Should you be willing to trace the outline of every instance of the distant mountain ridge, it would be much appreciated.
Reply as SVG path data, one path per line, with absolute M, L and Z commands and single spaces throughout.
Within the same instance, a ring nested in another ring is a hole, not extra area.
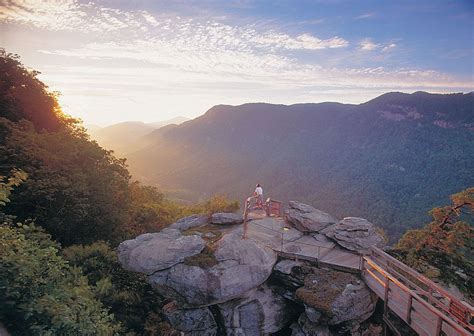
M 236 106 L 220 105 L 214 106 L 202 116 L 179 126 L 162 129 L 149 134 L 147 147 L 128 155 L 130 168 L 135 177 L 169 191 L 180 198 L 201 199 L 215 193 L 223 193 L 240 200 L 251 193 L 255 182 L 263 183 L 266 194 L 281 200 L 298 199 L 341 217 L 351 214 L 369 219 L 385 228 L 394 239 L 409 227 L 421 226 L 427 218 L 425 212 L 437 205 L 445 203 L 448 195 L 474 185 L 472 170 L 474 166 L 474 94 L 430 94 L 423 91 L 411 94 L 388 93 L 360 105 L 335 103 L 280 105 L 259 103 Z
M 118 156 L 126 156 L 131 151 L 136 151 L 137 149 L 145 147 L 147 144 L 144 140 L 146 135 L 162 127 L 169 125 L 178 125 L 189 120 L 189 118 L 179 116 L 167 120 L 149 123 L 145 123 L 140 121 L 130 121 L 122 122 L 104 127 L 100 127 L 96 125 L 85 126 L 91 138 L 97 141 L 103 148 L 114 150 Z

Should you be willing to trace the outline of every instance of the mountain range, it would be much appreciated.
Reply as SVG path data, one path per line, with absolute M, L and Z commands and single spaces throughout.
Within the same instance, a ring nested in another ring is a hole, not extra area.
M 147 143 L 144 137 L 155 130 L 168 125 L 178 125 L 190 119 L 180 116 L 174 118 L 162 121 L 147 123 L 136 121 L 128 121 L 115 124 L 106 127 L 102 127 L 95 125 L 87 125 L 85 126 L 91 138 L 95 140 L 103 147 L 107 149 L 112 150 L 119 156 L 126 156 L 131 151 L 135 151 L 141 148 L 146 147 Z
M 236 106 L 216 105 L 200 117 L 177 126 L 162 127 L 145 135 L 146 145 L 127 153 L 130 169 L 135 178 L 160 188 L 176 198 L 192 201 L 202 200 L 214 194 L 223 194 L 242 201 L 252 193 L 256 183 L 262 183 L 266 196 L 283 201 L 298 199 L 339 217 L 358 216 L 366 218 L 385 229 L 393 241 L 409 228 L 422 226 L 428 219 L 427 212 L 435 206 L 446 203 L 448 195 L 474 185 L 474 93 L 460 94 L 431 94 L 424 92 L 409 93 L 388 93 L 360 105 L 333 103 L 278 105 L 259 103 Z

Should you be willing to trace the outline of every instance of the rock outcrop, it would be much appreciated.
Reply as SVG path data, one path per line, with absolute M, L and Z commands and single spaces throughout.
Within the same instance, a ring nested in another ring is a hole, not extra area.
M 375 309 L 376 297 L 361 280 L 352 274 L 334 271 L 313 268 L 310 274 L 307 275 L 304 280 L 304 286 L 296 290 L 296 297 L 300 299 L 305 305 L 306 315 L 311 322 L 321 324 L 334 325 L 349 321 L 358 322 L 362 322 L 372 315 Z
M 282 249 L 282 237 L 287 242 L 285 251 L 294 245 L 296 251 L 300 244 L 318 244 L 326 248 L 364 252 L 372 245 L 380 246 L 383 240 L 370 222 L 359 218 L 347 218 L 338 222 L 331 216 L 310 206 L 291 201 L 287 219 L 293 225 L 290 229 L 282 219 L 267 217 L 249 222 L 255 226 L 248 239 L 242 239 L 243 226 L 237 225 L 243 221 L 240 215 L 220 213 L 209 216 L 194 215 L 183 218 L 160 232 L 144 234 L 120 244 L 117 250 L 120 263 L 125 269 L 146 274 L 151 285 L 170 302 L 163 307 L 163 313 L 173 329 L 187 336 L 242 335 L 269 335 L 291 326 L 292 335 L 301 336 L 317 335 L 322 336 L 331 335 L 333 329 L 357 326 L 373 313 L 375 305 L 375 297 L 354 274 L 321 269 L 306 261 L 278 260 L 275 251 Z
M 276 289 L 266 285 L 262 285 L 255 289 L 248 292 L 244 298 L 232 300 L 218 305 L 223 320 L 227 335 L 258 335 L 274 333 L 282 329 L 295 317 L 295 313 L 288 301 L 278 294 Z
M 186 257 L 192 256 L 201 252 L 205 246 L 205 241 L 197 235 L 183 236 L 179 230 L 173 229 L 166 229 L 156 233 L 143 234 L 134 239 L 123 242 L 119 245 L 118 250 L 119 261 L 125 269 L 148 274 L 167 269 L 184 261 Z
M 197 215 L 190 215 L 192 216 L 185 217 L 170 225 L 168 228 L 172 229 L 176 229 L 182 231 L 188 230 L 192 228 L 202 226 L 207 224 L 209 220 L 209 216 Z
M 222 225 L 232 225 L 239 224 L 243 223 L 243 218 L 241 215 L 233 213 L 216 213 L 211 216 L 210 222 L 213 224 Z
M 176 302 L 171 302 L 163 307 L 163 313 L 174 328 L 179 331 L 193 336 L 217 336 L 217 324 L 211 312 L 208 307 L 189 309 L 179 309 L 176 304 Z
M 294 201 L 289 201 L 289 207 L 287 211 L 287 218 L 288 222 L 292 224 L 295 228 L 302 232 L 307 233 L 314 232 L 318 232 L 322 230 L 332 224 L 336 223 L 337 221 L 334 217 L 309 205 L 308 205 Z
M 374 225 L 365 219 L 356 217 L 347 217 L 337 223 L 327 227 L 321 231 L 321 232 L 341 246 L 349 250 L 364 254 L 368 252 L 371 246 L 383 247 L 384 243 L 384 238 L 376 229 Z
M 204 240 L 197 235 L 181 236 L 177 230 L 169 229 L 156 234 L 152 234 L 145 237 L 140 236 L 133 240 L 122 243 L 119 247 L 119 259 L 126 269 L 150 274 L 149 281 L 163 293 L 175 293 L 174 298 L 185 307 L 191 307 L 216 304 L 242 296 L 248 291 L 261 285 L 270 275 L 276 260 L 275 252 L 250 240 L 242 240 L 239 235 L 231 234 L 224 235 L 214 248 L 209 248 L 204 251 Z M 182 248 L 179 253 L 174 250 L 177 243 Z M 210 266 L 207 262 L 208 258 L 212 260 L 214 265 Z M 169 239 L 175 239 L 175 244 L 171 243 Z M 189 246 L 183 246 L 184 241 Z M 171 257 L 174 253 L 175 259 Z

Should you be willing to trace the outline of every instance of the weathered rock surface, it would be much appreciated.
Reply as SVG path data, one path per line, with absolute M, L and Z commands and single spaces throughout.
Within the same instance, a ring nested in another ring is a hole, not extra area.
M 304 264 L 304 262 L 295 261 L 286 259 L 280 261 L 275 265 L 274 269 L 273 276 L 280 281 L 286 286 L 293 289 L 300 287 L 304 284 L 304 278 L 305 274 L 301 270 L 301 268 Z
M 217 335 L 217 324 L 211 312 L 208 307 L 191 309 L 178 309 L 176 302 L 169 303 L 163 307 L 163 311 L 166 318 L 175 329 L 182 332 L 186 335 L 193 336 L 213 336 Z
M 293 201 L 290 201 L 287 216 L 287 220 L 297 229 L 302 232 L 318 232 L 332 224 L 336 223 L 337 221 L 334 217 L 309 205 Z
M 242 240 L 239 235 L 226 234 L 218 243 L 213 255 L 217 264 L 211 267 L 207 268 L 180 263 L 167 270 L 153 274 L 149 279 L 151 283 L 164 292 L 177 294 L 181 302 L 188 307 L 210 305 L 227 301 L 245 295 L 248 291 L 257 287 L 267 280 L 276 261 L 276 255 L 273 250 L 262 246 L 251 240 Z
M 205 248 L 205 241 L 200 237 L 196 235 L 183 236 L 179 230 L 173 229 L 166 229 L 156 233 L 143 234 L 133 239 L 122 242 L 117 249 L 119 260 L 123 267 L 128 270 L 149 274 L 169 268 L 184 261 L 185 258 L 199 253 Z
M 191 215 L 178 220 L 178 221 L 172 224 L 167 228 L 172 229 L 176 229 L 182 231 L 188 230 L 188 229 L 196 227 L 205 225 L 209 222 L 209 218 L 208 216 L 198 215 Z
M 371 316 L 375 308 L 376 296 L 353 274 L 322 269 L 307 261 L 278 260 L 275 251 L 281 248 L 281 237 L 285 239 L 285 251 L 294 252 L 289 248 L 313 244 L 329 249 L 342 247 L 353 251 L 364 252 L 371 246 L 382 246 L 383 239 L 374 226 L 365 219 L 350 217 L 338 222 L 331 216 L 310 206 L 296 202 L 291 202 L 288 217 L 291 227 L 281 219 L 270 217 L 252 220 L 254 225 L 247 239 L 242 239 L 243 226 L 237 224 L 242 222 L 241 216 L 222 212 L 209 217 L 196 215 L 185 217 L 158 233 L 145 234 L 124 242 L 118 248 L 119 260 L 125 269 L 147 274 L 149 282 L 165 297 L 175 300 L 164 307 L 164 314 L 172 327 L 184 335 L 199 336 L 212 336 L 224 333 L 228 335 L 266 335 L 277 332 L 291 324 L 292 336 L 330 336 L 334 332 L 351 330 Z M 269 228 L 278 234 L 271 236 Z
M 336 243 L 349 250 L 355 251 L 359 253 L 368 253 L 371 246 L 383 247 L 384 243 L 384 239 L 381 234 L 377 232 L 375 225 L 374 225 L 365 219 L 356 217 L 347 217 L 337 223 L 329 226 L 320 232 L 324 234 L 329 238 L 335 241 Z
M 210 222 L 213 224 L 222 225 L 230 225 L 239 224 L 243 223 L 243 219 L 241 215 L 233 213 L 216 213 L 211 216 Z
M 320 325 L 311 321 L 308 317 L 306 313 L 302 313 L 297 322 L 293 323 L 291 326 L 292 332 L 291 336 L 331 336 L 333 335 L 329 330 L 327 325 Z
M 266 285 L 262 285 L 255 289 L 248 292 L 244 298 L 232 300 L 218 305 L 223 320 L 227 335 L 265 335 L 271 333 L 277 332 L 287 325 L 289 321 L 294 318 L 294 311 L 287 301 L 272 288 Z
M 311 320 L 316 320 L 325 324 L 334 325 L 347 321 L 362 322 L 372 315 L 374 311 L 377 298 L 368 288 L 367 286 L 354 275 L 347 273 L 318 269 L 313 269 L 313 273 L 309 274 L 305 277 L 305 285 L 296 291 L 296 296 L 305 304 L 307 317 L 312 317 Z M 321 312 L 321 317 L 315 314 L 314 310 Z

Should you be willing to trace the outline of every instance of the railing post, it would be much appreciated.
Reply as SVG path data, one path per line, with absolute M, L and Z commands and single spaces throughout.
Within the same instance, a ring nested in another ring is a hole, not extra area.
M 243 239 L 246 239 L 247 237 L 247 227 L 248 215 L 248 211 L 249 203 L 250 203 L 248 198 L 247 198 L 244 203 L 245 204 L 244 209 L 244 226 Z
M 442 325 L 443 320 L 442 319 L 441 317 L 438 317 L 437 321 L 436 328 L 435 336 L 437 336 L 441 335 Z
M 282 254 L 283 250 L 283 241 L 284 237 L 283 239 L 284 231 L 282 231 L 281 234 L 281 247 L 280 251 Z
M 412 303 L 413 299 L 412 295 L 409 294 L 408 303 L 408 305 L 406 319 L 407 324 L 410 325 L 411 323 L 411 319 Z
M 389 288 L 390 278 L 386 275 L 385 285 L 384 302 L 384 314 L 388 314 L 388 306 L 389 292 Z

